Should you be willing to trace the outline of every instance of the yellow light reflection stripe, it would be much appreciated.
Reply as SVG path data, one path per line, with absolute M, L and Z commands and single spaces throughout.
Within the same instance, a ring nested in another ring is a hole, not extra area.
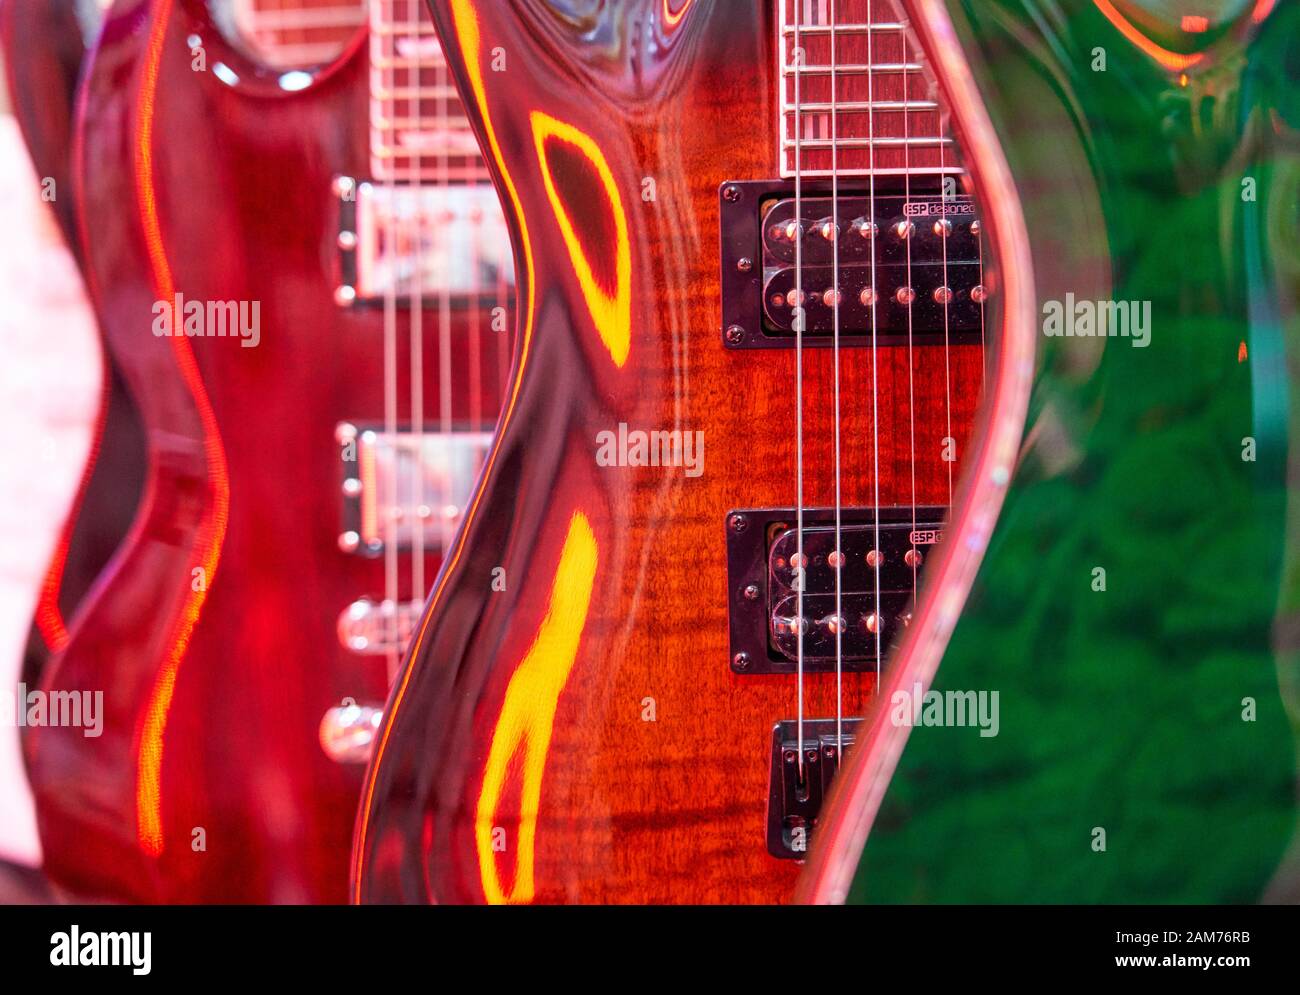
M 595 537 L 587 518 L 579 511 L 572 517 L 552 586 L 547 611 L 532 644 L 509 683 L 493 735 L 476 812 L 475 837 L 484 894 L 489 904 L 524 903 L 533 900 L 536 827 L 542 783 L 558 701 L 575 661 L 588 614 L 597 565 L 598 552 Z M 502 884 L 492 837 L 511 759 L 523 749 L 517 839 L 507 841 L 506 854 L 515 854 L 515 875 L 508 892 Z
M 523 285 L 525 289 L 525 312 L 519 329 L 518 356 L 514 369 L 514 378 L 482 476 L 484 482 L 490 479 L 499 452 L 501 435 L 512 420 L 531 347 L 535 308 L 534 258 L 523 206 L 501 150 L 488 105 L 480 61 L 481 41 L 476 12 L 471 0 L 452 0 L 451 7 L 458 48 L 462 52 L 475 106 L 480 114 L 490 153 L 514 210 L 517 236 L 524 256 Z M 360 902 L 366 842 L 376 783 L 376 773 L 385 754 L 396 716 L 402 705 L 413 670 L 406 667 L 391 699 L 372 762 L 368 769 L 364 800 L 360 810 L 353 855 L 352 901 Z M 471 500 L 461 528 L 439 574 L 421 625 L 409 651 L 409 659 L 419 659 L 431 620 L 435 618 L 449 579 L 454 573 L 464 549 L 464 539 L 477 515 L 483 491 L 481 487 Z
M 546 191 L 594 323 L 616 366 L 623 367 L 630 350 L 630 290 L 631 277 L 630 244 L 627 221 L 617 183 L 599 146 L 590 136 L 575 127 L 539 111 L 533 111 L 530 116 L 536 150 Z M 562 141 L 574 147 L 588 159 L 598 174 L 615 223 L 615 287 L 612 296 L 596 279 L 587 253 L 576 232 L 563 199 L 557 191 L 548 158 L 547 142 L 552 139 Z

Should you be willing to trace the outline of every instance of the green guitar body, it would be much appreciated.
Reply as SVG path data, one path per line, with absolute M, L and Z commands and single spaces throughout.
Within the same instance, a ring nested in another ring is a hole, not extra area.
M 1119 28 L 1111 4 L 1036 0 L 967 0 L 947 5 L 1023 200 L 1042 322 L 1034 386 L 1020 457 L 974 586 L 937 673 L 928 703 L 939 709 L 956 692 L 985 692 L 982 722 L 933 725 L 904 702 L 879 702 L 915 725 L 869 835 L 849 897 L 858 902 L 1202 903 L 1300 900 L 1296 797 L 1300 626 L 1297 416 L 1300 258 L 1300 3 L 1241 5 L 1193 51 L 1141 45 Z M 1129 305 L 1129 335 L 1096 335 L 1108 304 Z

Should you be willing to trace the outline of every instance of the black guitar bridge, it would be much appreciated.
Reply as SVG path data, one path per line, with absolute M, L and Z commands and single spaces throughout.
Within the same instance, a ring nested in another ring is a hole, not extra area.
M 789 859 L 804 859 L 825 798 L 841 762 L 843 751 L 849 749 L 862 719 L 846 717 L 841 724 L 842 737 L 838 736 L 834 719 L 804 720 L 803 725 L 803 764 L 799 763 L 798 721 L 788 720 L 777 723 L 773 729 L 767 817 L 767 850 L 774 857 Z

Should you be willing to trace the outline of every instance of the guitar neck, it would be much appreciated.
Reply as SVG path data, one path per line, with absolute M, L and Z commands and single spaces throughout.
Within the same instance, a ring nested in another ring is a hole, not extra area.
M 779 99 L 778 155 L 782 177 L 818 177 L 956 172 L 956 156 L 946 131 L 936 86 L 894 0 L 780 0 L 778 21 Z
M 441 44 L 422 0 L 369 0 L 371 165 L 372 176 L 381 181 L 444 185 L 487 182 L 488 175 L 461 102 L 448 71 Z
M 230 13 L 236 28 L 265 63 L 278 68 L 300 67 L 325 63 L 335 58 L 364 22 L 365 12 L 361 0 L 232 0 Z

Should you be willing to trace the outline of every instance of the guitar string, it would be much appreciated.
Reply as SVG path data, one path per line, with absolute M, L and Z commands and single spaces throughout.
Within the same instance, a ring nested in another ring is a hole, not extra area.
M 498 337 L 496 342 L 497 360 L 497 396 L 500 402 L 504 404 L 508 371 L 509 354 L 512 349 L 505 347 Z M 508 296 L 504 260 L 510 258 L 508 247 L 505 256 L 500 260 L 502 264 L 497 266 L 497 275 L 496 294 L 497 306 L 502 307 L 503 311 L 508 313 Z M 510 328 L 510 323 L 507 319 L 503 324 L 503 328 Z M 507 333 L 502 331 L 496 334 L 499 336 Z
M 485 191 L 477 171 L 482 160 L 474 153 L 465 154 L 462 150 L 458 155 L 460 170 L 459 180 L 464 183 L 465 199 L 469 205 L 469 226 L 471 233 L 468 316 L 469 324 L 469 432 L 484 432 L 486 428 L 482 392 L 482 307 L 486 298 L 490 313 L 493 302 L 482 279 L 485 209 L 488 200 L 477 195 Z M 456 126 L 468 125 L 468 120 L 464 120 L 464 105 L 458 101 L 450 114 L 456 118 Z M 478 476 L 480 465 L 477 446 L 473 446 L 474 477 Z M 442 53 L 441 63 L 446 74 L 446 53 Z M 450 88 L 451 82 L 449 73 L 445 81 Z M 451 128 L 450 119 L 448 115 L 448 135 Z M 448 100 L 452 98 L 448 87 Z
M 982 224 L 975 230 L 978 255 L 978 283 L 982 291 L 981 299 L 978 303 L 980 311 L 981 353 L 981 394 L 984 388 L 986 376 L 986 361 L 985 302 L 987 298 L 987 290 L 984 280 L 983 257 L 983 235 Z
M 840 370 L 840 279 L 839 256 L 840 220 L 839 215 L 837 89 L 836 64 L 836 0 L 828 0 L 829 11 L 830 121 L 832 227 L 832 295 L 834 444 L 834 487 L 835 521 L 834 548 L 837 561 L 833 566 L 835 581 L 835 659 L 836 741 L 837 757 L 842 751 L 842 690 L 844 617 L 842 607 L 842 577 L 845 560 L 842 541 L 842 530 Z
M 878 395 L 878 326 L 877 303 L 879 299 L 876 263 L 876 238 L 879 229 L 876 224 L 875 185 L 876 171 L 874 117 L 874 60 L 872 0 L 867 0 L 867 78 L 869 182 L 868 217 L 872 239 L 869 247 L 871 300 L 870 308 L 871 332 L 873 471 L 873 521 L 874 583 L 875 691 L 879 691 L 881 663 L 882 625 L 880 606 L 880 508 Z
M 423 71 L 424 59 L 421 32 L 421 4 L 407 0 L 409 58 L 407 76 L 412 85 L 408 134 L 416 137 L 409 156 L 410 166 L 409 200 L 414 233 L 410 291 L 410 369 L 411 443 L 413 447 L 411 528 L 412 542 L 410 603 L 422 604 L 425 591 L 425 533 L 427 518 L 422 512 L 426 509 L 425 476 L 423 369 L 423 255 L 426 218 L 421 195 L 423 156 L 420 139 L 423 125 Z M 400 611 L 397 629 L 401 641 L 405 643 Z
M 439 369 L 440 426 L 442 451 L 446 458 L 440 475 L 442 506 L 438 514 L 441 552 L 445 555 L 451 544 L 453 501 L 455 496 L 452 491 L 453 453 L 453 382 L 451 364 L 451 314 L 450 285 L 447 279 L 442 279 L 439 288 Z M 438 41 L 439 57 L 436 62 L 437 121 L 438 125 L 437 184 L 440 190 L 447 191 L 450 183 L 450 160 L 445 139 L 448 132 L 448 105 L 447 94 L 450 83 L 445 56 Z M 426 17 L 430 16 L 424 4 L 416 2 L 416 6 Z M 426 592 L 420 591 L 422 601 Z
M 796 339 L 796 511 L 796 564 L 792 575 L 796 585 L 796 611 L 795 618 L 797 681 L 797 764 L 799 783 L 804 782 L 804 591 L 806 574 L 803 547 L 803 395 L 802 362 L 804 316 L 805 312 L 802 285 L 802 244 L 803 238 L 801 156 L 802 121 L 800 85 L 804 67 L 800 31 L 804 3 L 812 0 L 792 0 L 794 8 L 793 56 L 794 164 L 794 225 L 792 229 L 795 242 L 795 305 L 792 309 Z
M 399 505 L 399 478 L 396 454 L 397 440 L 397 286 L 398 272 L 396 246 L 399 224 L 393 224 L 383 245 L 388 255 L 384 293 L 383 365 L 384 373 L 384 439 L 391 448 L 387 477 L 388 502 L 376 502 L 380 516 L 380 536 L 383 548 L 385 585 L 383 624 L 386 635 L 387 668 L 390 681 L 395 677 L 400 664 L 397 618 L 400 593 L 397 531 L 394 516 Z M 396 35 L 387 29 L 386 19 L 396 23 L 395 10 L 384 6 L 393 0 L 373 0 L 372 28 L 376 36 L 372 41 L 372 55 L 379 62 L 378 83 L 385 95 L 378 103 L 385 120 L 378 136 L 380 159 L 375 165 L 386 164 L 385 188 L 391 220 L 399 217 L 395 209 L 397 194 L 395 154 L 397 105 Z M 391 132 L 392 143 L 384 142 Z M 389 154 L 384 155 L 386 144 Z
M 908 333 L 908 389 L 910 472 L 911 530 L 909 537 L 909 550 L 913 554 L 911 564 L 913 593 L 912 610 L 915 611 L 918 593 L 919 559 L 915 544 L 917 527 L 916 452 L 914 377 L 914 311 L 910 306 L 907 311 Z M 903 77 L 904 180 L 905 188 L 904 205 L 910 204 L 911 189 L 910 142 L 910 75 L 904 70 Z M 901 62 L 905 65 L 909 63 L 911 58 L 910 26 L 901 18 L 904 24 L 901 34 L 902 46 Z M 906 285 L 913 288 L 911 239 L 906 244 Z
M 476 161 L 472 158 L 462 156 L 461 172 L 470 209 L 471 250 L 470 257 L 468 316 L 470 334 L 469 369 L 469 429 L 476 433 L 483 429 L 481 347 L 482 293 L 481 275 L 483 211 L 482 201 L 478 196 L 482 189 L 475 175 Z M 458 105 L 453 109 L 458 127 L 462 108 Z
M 946 431 L 942 454 L 947 466 L 948 490 L 948 513 L 951 514 L 953 495 L 953 466 L 956 458 L 955 443 L 952 433 L 950 371 L 950 293 L 948 302 L 942 302 L 944 326 L 944 363 Z M 940 172 L 941 204 L 945 203 L 942 194 L 946 186 L 946 166 L 945 146 L 943 140 L 944 131 L 942 110 L 940 111 L 938 125 Z M 949 287 L 948 270 L 948 246 L 946 238 L 942 240 L 942 286 Z M 950 445 L 953 452 L 947 452 Z

